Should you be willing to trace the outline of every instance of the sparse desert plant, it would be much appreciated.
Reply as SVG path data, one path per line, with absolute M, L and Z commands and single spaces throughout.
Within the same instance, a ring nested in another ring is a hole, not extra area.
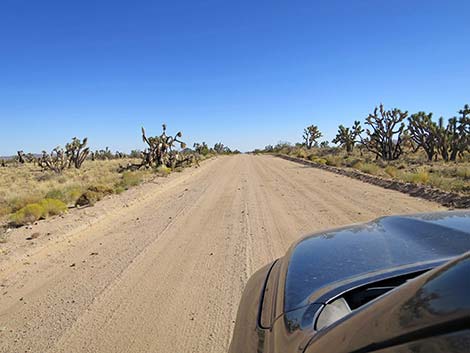
M 470 167 L 457 167 L 455 171 L 455 175 L 459 177 L 460 178 L 467 180 L 470 179 Z
M 327 156 L 325 157 L 326 163 L 327 165 L 332 166 L 341 166 L 341 159 L 340 157 L 331 155 L 332 156 Z
M 327 160 L 323 158 L 312 156 L 311 156 L 310 160 L 315 163 L 322 164 L 324 165 L 327 164 Z
M 359 169 L 361 171 L 365 173 L 373 175 L 377 175 L 378 174 L 380 169 L 376 164 L 372 163 L 362 163 Z
M 158 174 L 161 176 L 168 176 L 171 172 L 171 168 L 170 168 L 166 166 L 162 165 L 162 166 L 157 167 L 156 172 Z
M 388 165 L 390 166 L 385 167 L 384 171 L 385 171 L 386 174 L 393 178 L 396 178 L 398 175 L 398 169 L 394 166 Z
M 127 189 L 131 187 L 139 185 L 143 180 L 142 175 L 136 172 L 127 171 L 127 172 L 122 173 L 122 177 L 118 185 L 119 186 L 124 187 L 122 188 Z
M 296 151 L 295 155 L 297 158 L 301 158 L 303 159 L 307 158 L 307 151 L 304 150 L 304 149 L 300 149 Z
M 426 184 L 429 182 L 430 178 L 428 171 L 424 170 L 418 170 L 415 172 L 408 172 L 403 174 L 405 181 L 417 184 Z
M 358 170 L 361 170 L 363 166 L 363 162 L 359 160 L 357 160 L 351 164 L 351 167 Z

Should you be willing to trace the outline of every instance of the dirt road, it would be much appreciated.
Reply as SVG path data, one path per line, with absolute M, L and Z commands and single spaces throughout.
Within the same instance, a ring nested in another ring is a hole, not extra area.
M 438 205 L 354 180 L 273 157 L 240 155 L 229 157 L 220 157 L 206 162 L 199 168 L 177 173 L 157 184 L 147 184 L 128 194 L 112 198 L 93 208 L 47 222 L 41 222 L 32 229 L 14 230 L 4 247 L 9 255 L 0 255 L 0 352 L 223 352 L 227 351 L 238 303 L 245 283 L 250 275 L 264 264 L 282 255 L 293 241 L 305 234 L 331 227 L 370 220 L 382 215 L 429 211 L 443 209 Z M 39 235 L 38 239 L 24 240 L 32 231 Z

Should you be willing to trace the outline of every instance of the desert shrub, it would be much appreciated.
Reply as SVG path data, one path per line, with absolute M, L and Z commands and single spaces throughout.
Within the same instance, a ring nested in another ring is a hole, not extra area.
M 405 173 L 404 172 L 403 177 L 405 181 L 417 184 L 426 184 L 428 183 L 430 179 L 429 174 L 426 170 L 421 170 L 414 173 Z
M 363 162 L 359 160 L 358 160 L 352 164 L 351 165 L 352 168 L 359 170 L 361 170 L 363 166 Z
M 457 192 L 462 192 L 466 193 L 470 192 L 470 187 L 469 183 L 459 179 L 443 177 L 435 174 L 431 174 L 429 180 L 428 184 L 440 189 L 448 191 Z
M 66 200 L 62 200 L 65 202 L 71 202 L 73 203 L 79 198 L 83 191 L 82 187 L 78 186 L 71 186 L 69 187 L 64 189 L 64 192 L 66 196 Z
M 75 205 L 76 206 L 82 206 L 93 205 L 102 198 L 103 195 L 97 192 L 89 190 L 87 190 L 76 200 Z
M 116 185 L 114 189 L 114 191 L 116 194 L 120 194 L 126 190 L 123 186 L 119 185 Z
M 116 186 L 121 187 L 127 190 L 128 188 L 139 185 L 142 181 L 143 180 L 142 175 L 142 174 L 138 172 L 133 172 L 129 171 L 122 173 L 121 179 L 117 184 Z M 168 167 L 163 167 L 166 168 Z
M 42 207 L 43 211 L 42 217 L 46 217 L 61 214 L 67 211 L 67 205 L 63 202 L 61 200 L 55 199 L 47 198 L 43 200 L 38 204 Z
M 53 189 L 47 192 L 45 196 L 46 199 L 54 199 L 59 200 L 67 204 L 70 203 L 74 203 L 80 196 L 83 192 L 83 187 L 70 185 L 72 186 L 68 186 L 61 189 Z
M 457 167 L 455 172 L 456 176 L 457 176 L 463 179 L 470 179 L 470 168 L 468 167 Z
M 346 156 L 343 161 L 344 165 L 348 167 L 353 167 L 354 169 L 354 165 L 361 162 L 361 160 L 357 158 L 351 157 Z
M 23 208 L 29 204 L 38 203 L 41 199 L 42 198 L 38 195 L 26 195 L 28 196 L 18 197 L 14 198 L 9 201 L 9 205 L 8 207 L 10 208 L 11 212 L 15 212 Z
M 40 174 L 35 177 L 36 181 L 41 182 L 49 181 L 52 180 L 56 179 L 56 174 L 54 174 L 50 172 L 45 172 L 41 174 Z
M 390 165 L 386 167 L 385 168 L 384 170 L 386 174 L 393 178 L 396 178 L 398 175 L 398 171 L 396 167 Z
M 2 217 L 11 213 L 11 211 L 10 207 L 6 205 L 0 204 L 0 217 Z
M 323 165 L 327 163 L 327 160 L 323 158 L 315 157 L 317 158 L 312 159 L 312 162 L 320 164 L 324 164 Z
M 41 205 L 37 203 L 32 203 L 34 204 L 29 204 L 12 214 L 10 218 L 11 222 L 15 225 L 19 226 L 28 224 L 36 221 L 43 217 L 44 213 L 44 209 Z
M 402 170 L 406 169 L 407 167 L 408 166 L 404 163 L 400 163 L 396 164 L 397 169 Z
M 156 168 L 156 173 L 160 176 L 167 176 L 171 173 L 171 169 L 165 166 L 160 166 Z
M 341 158 L 337 156 L 327 156 L 326 158 L 325 156 L 326 162 L 326 164 L 330 166 L 340 166 L 341 164 Z
M 305 150 L 301 149 L 300 149 L 295 152 L 295 156 L 298 158 L 302 158 L 303 159 L 307 158 L 307 152 Z
M 47 200 L 48 199 L 54 199 L 64 201 L 66 201 L 66 196 L 63 190 L 55 189 L 48 191 L 45 196 Z
M 112 187 L 104 185 L 92 185 L 87 188 L 88 191 L 90 191 L 98 193 L 104 196 L 106 195 L 110 195 L 114 193 L 114 189 Z
M 373 175 L 377 175 L 379 173 L 379 169 L 380 169 L 376 164 L 368 163 L 363 163 L 359 169 L 361 171 L 365 173 Z

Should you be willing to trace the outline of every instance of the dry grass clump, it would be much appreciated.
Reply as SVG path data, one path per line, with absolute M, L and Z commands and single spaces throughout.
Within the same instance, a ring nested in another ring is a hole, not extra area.
M 398 175 L 398 169 L 394 166 L 390 165 L 384 168 L 384 172 L 389 176 L 393 178 L 396 178 Z
M 330 156 L 326 156 L 324 159 L 326 160 L 326 164 L 330 166 L 335 166 L 337 167 L 342 165 L 342 161 L 341 157 L 332 155 Z
M 415 172 L 404 172 L 402 175 L 403 180 L 409 182 L 417 184 L 428 184 L 430 180 L 430 178 L 429 173 L 425 170 L 419 170 Z

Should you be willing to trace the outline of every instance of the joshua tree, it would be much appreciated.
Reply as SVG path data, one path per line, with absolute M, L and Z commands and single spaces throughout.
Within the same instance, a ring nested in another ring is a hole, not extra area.
M 404 121 L 408 115 L 407 111 L 403 112 L 399 109 L 395 109 L 386 111 L 382 104 L 378 108 L 376 107 L 373 113 L 366 118 L 366 124 L 371 128 L 366 130 L 367 138 L 362 141 L 367 150 L 375 154 L 377 158 L 381 158 L 384 160 L 397 160 L 403 152 L 402 147 L 402 136 L 405 130 L 405 126 Z
M 178 132 L 174 137 L 166 135 L 166 124 L 162 124 L 163 133 L 159 136 L 151 137 L 146 136 L 144 128 L 142 126 L 142 138 L 145 143 L 147 143 L 148 147 L 143 153 L 144 155 L 144 159 L 149 166 L 154 165 L 158 166 L 162 165 L 171 166 L 170 159 L 170 154 L 173 150 L 175 143 L 179 143 L 181 148 L 185 148 L 186 144 L 178 139 L 182 137 L 182 132 Z
M 23 164 L 27 161 L 25 159 L 25 155 L 24 151 L 20 150 L 21 151 L 17 151 L 18 161 L 19 163 Z
M 321 137 L 322 137 L 322 133 L 321 133 L 316 125 L 307 126 L 304 130 L 303 138 L 305 142 L 306 143 L 304 143 L 307 148 L 307 149 L 311 149 L 312 147 L 313 146 L 317 144 L 317 140 Z
M 68 160 L 69 161 L 68 165 L 69 169 L 72 165 L 78 170 L 87 157 L 89 153 L 89 148 L 86 147 L 87 142 L 87 138 L 84 138 L 83 141 L 75 137 L 74 137 L 71 142 L 66 144 L 65 149 L 66 147 L 65 153 Z
M 347 152 L 349 153 L 353 152 L 354 147 L 357 142 L 359 142 L 358 138 L 359 138 L 364 129 L 362 129 L 359 121 L 355 121 L 351 128 L 347 128 L 342 125 L 339 126 L 337 135 L 336 136 L 332 143 L 338 144 L 345 147 Z
M 216 153 L 220 154 L 225 152 L 225 145 L 224 147 L 223 143 L 219 142 L 214 145 L 214 148 L 213 148 Z
M 449 119 L 447 126 L 444 126 L 444 120 L 441 116 L 436 131 L 438 149 L 442 157 L 446 161 L 456 161 L 457 156 L 462 157 L 464 152 L 469 150 L 470 146 L 470 109 L 469 105 L 465 105 L 463 109 L 459 111 L 460 116 Z
M 62 173 L 62 171 L 68 167 L 70 162 L 67 156 L 65 150 L 59 147 L 57 147 L 52 150 L 50 154 L 45 151 L 42 152 L 42 156 L 38 160 L 38 165 L 44 170 L 51 170 L 58 174 Z
M 329 142 L 327 141 L 322 141 L 320 144 L 320 148 L 328 148 L 329 146 Z
M 436 155 L 438 145 L 437 132 L 438 127 L 436 123 L 432 121 L 432 113 L 427 114 L 424 112 L 419 112 L 411 115 L 408 119 L 409 122 L 408 127 L 408 133 L 409 137 L 413 144 L 414 150 L 415 153 L 421 147 L 426 153 L 428 160 L 432 161 L 434 156 Z
M 209 149 L 208 144 L 207 146 L 206 142 L 201 142 L 203 143 L 194 143 L 193 146 L 195 150 L 195 152 L 201 155 L 207 156 L 206 155 L 210 153 Z
M 178 139 L 182 137 L 182 132 L 178 132 L 175 136 L 170 136 L 166 135 L 166 125 L 163 123 L 162 128 L 163 130 L 161 136 L 147 137 L 144 129 L 142 126 L 142 139 L 149 147 L 140 153 L 142 159 L 141 163 L 133 164 L 129 164 L 126 166 L 120 166 L 119 171 L 121 172 L 127 170 L 136 170 L 144 167 L 148 168 L 153 167 L 165 166 L 170 168 L 174 168 L 188 163 L 189 157 L 182 154 L 174 150 L 175 144 L 178 143 L 182 149 L 186 148 L 186 144 Z M 133 151 L 134 157 L 139 151 Z

